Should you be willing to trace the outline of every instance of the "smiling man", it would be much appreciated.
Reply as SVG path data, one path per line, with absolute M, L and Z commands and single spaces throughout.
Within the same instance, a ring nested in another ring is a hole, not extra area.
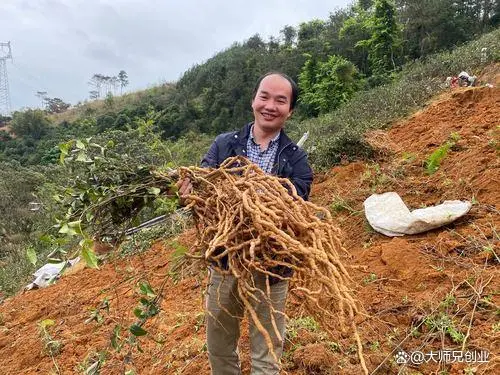
M 291 140 L 283 130 L 286 121 L 291 115 L 296 105 L 298 92 L 296 83 L 284 73 L 270 72 L 259 78 L 253 92 L 252 103 L 254 121 L 244 126 L 241 130 L 218 135 L 200 164 L 204 167 L 217 168 L 227 158 L 239 155 L 245 156 L 252 162 L 258 165 L 264 172 L 289 179 L 295 187 L 299 196 L 307 200 L 313 176 L 306 153 Z M 240 323 L 244 313 L 242 302 L 238 299 L 237 280 L 233 277 L 224 277 L 211 268 L 207 300 L 207 346 L 211 368 L 214 375 L 237 375 L 241 374 L 237 345 L 240 335 Z M 280 359 L 283 349 L 283 341 L 276 336 L 271 315 L 272 314 L 281 337 L 284 338 L 285 324 L 284 312 L 288 288 L 288 281 L 276 278 L 271 281 L 270 290 L 273 313 L 266 302 L 254 302 L 254 308 L 261 322 L 271 336 L 274 354 Z M 250 330 L 252 375 L 279 374 L 280 365 L 269 351 L 264 338 L 251 321 Z M 191 192 L 191 183 L 187 179 L 179 183 L 179 192 L 181 197 Z M 266 290 L 266 276 L 257 272 L 254 276 L 256 287 Z M 290 277 L 292 272 L 288 267 L 269 270 L 284 277 Z

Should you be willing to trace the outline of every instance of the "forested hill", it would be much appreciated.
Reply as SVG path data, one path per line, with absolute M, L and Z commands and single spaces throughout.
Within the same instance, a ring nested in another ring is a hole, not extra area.
M 2 141 L 0 152 L 6 160 L 15 159 L 25 164 L 49 163 L 56 160 L 57 149 L 53 149 L 58 143 L 72 137 L 87 137 L 110 130 L 125 130 L 136 127 L 135 118 L 142 118 L 151 110 L 162 112 L 155 118 L 155 129 L 162 134 L 163 139 L 176 139 L 192 131 L 213 134 L 238 127 L 250 119 L 251 114 L 249 103 L 253 86 L 259 75 L 270 70 L 281 70 L 300 82 L 302 96 L 295 120 L 314 117 L 331 111 L 352 97 L 355 92 L 386 83 L 394 79 L 406 63 L 461 44 L 495 28 L 499 25 L 500 7 L 498 0 L 468 0 L 464 1 L 438 0 L 362 0 L 347 8 L 335 10 L 322 20 L 317 19 L 294 26 L 284 26 L 279 34 L 264 40 L 257 34 L 243 42 L 237 42 L 208 60 L 187 70 L 175 85 L 160 86 L 143 92 L 80 105 L 48 122 L 42 120 L 43 114 L 36 114 L 26 119 L 19 114 L 11 126 L 20 139 L 8 141 L 10 137 L 5 131 L 0 133 Z M 64 125 L 55 131 L 50 122 Z
M 13 293 L 32 271 L 56 251 L 67 251 L 72 245 L 59 243 L 53 224 L 63 216 L 60 203 L 51 198 L 73 193 L 69 187 L 78 177 L 79 171 L 60 164 L 61 157 L 80 139 L 79 147 L 94 143 L 107 150 L 128 166 L 177 166 L 197 163 L 216 133 L 239 127 L 251 119 L 250 101 L 254 83 L 261 74 L 270 70 L 281 70 L 297 80 L 302 95 L 295 114 L 287 124 L 287 131 L 296 141 L 305 130 L 312 132 L 306 146 L 315 169 L 329 167 L 343 159 L 370 158 L 374 152 L 364 138 L 365 131 L 384 127 L 421 106 L 442 89 L 445 78 L 465 70 L 478 76 L 483 68 L 500 59 L 500 1 L 398 0 L 395 4 L 389 0 L 357 1 L 352 7 L 334 11 L 323 20 L 314 20 L 295 26 L 284 26 L 279 34 L 264 40 L 257 34 L 243 42 L 238 42 L 185 72 L 178 82 L 162 85 L 139 92 L 87 102 L 73 107 L 61 113 L 30 109 L 14 113 L 12 118 L 0 118 L 0 261 L 0 293 Z M 165 207 L 159 203 L 149 214 L 160 215 Z M 78 156 L 85 163 L 84 151 Z

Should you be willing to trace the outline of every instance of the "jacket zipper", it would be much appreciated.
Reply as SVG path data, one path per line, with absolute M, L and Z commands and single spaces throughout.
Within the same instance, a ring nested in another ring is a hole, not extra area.
M 281 160 L 281 154 L 284 150 L 286 148 L 292 144 L 291 142 L 290 142 L 281 149 L 278 154 L 278 165 L 276 171 L 277 175 L 279 172 L 279 171 Z

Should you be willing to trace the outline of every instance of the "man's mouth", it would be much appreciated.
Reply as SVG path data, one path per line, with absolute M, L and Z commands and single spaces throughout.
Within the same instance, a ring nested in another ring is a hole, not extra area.
M 268 120 L 272 120 L 276 118 L 276 116 L 272 114 L 267 113 L 263 112 L 265 113 L 261 113 L 264 118 L 264 119 Z

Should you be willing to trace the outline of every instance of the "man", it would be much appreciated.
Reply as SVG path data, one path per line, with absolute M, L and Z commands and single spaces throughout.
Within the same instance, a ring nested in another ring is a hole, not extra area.
M 238 155 L 244 156 L 257 165 L 265 172 L 289 179 L 295 187 L 299 196 L 304 199 L 308 198 L 313 177 L 312 171 L 308 163 L 306 153 L 288 138 L 283 130 L 286 121 L 291 115 L 296 105 L 298 92 L 297 86 L 293 80 L 284 74 L 275 72 L 265 74 L 259 79 L 253 92 L 252 105 L 254 120 L 238 131 L 218 135 L 200 164 L 204 167 L 217 168 L 227 158 Z M 210 281 L 207 300 L 207 346 L 211 368 L 214 375 L 236 375 L 241 373 L 237 349 L 237 345 L 240 334 L 240 323 L 244 313 L 244 309 L 237 295 L 237 282 L 235 278 L 221 275 L 213 269 L 210 272 Z M 271 311 L 267 302 L 256 302 L 253 306 L 261 322 L 271 336 L 274 354 L 280 359 L 284 342 L 275 335 L 270 313 L 274 315 L 277 328 L 283 339 L 285 331 L 285 320 L 283 314 L 278 313 L 284 311 L 289 282 L 277 279 L 272 281 L 270 291 L 272 306 L 275 311 Z M 257 375 L 279 374 L 280 365 L 269 351 L 264 338 L 250 320 L 250 330 L 252 374 Z M 189 193 L 192 187 L 188 179 L 179 183 L 179 192 L 182 197 Z M 257 273 L 254 278 L 257 287 L 265 291 L 265 276 Z M 272 272 L 278 272 L 283 276 L 291 276 L 291 269 L 281 269 Z

